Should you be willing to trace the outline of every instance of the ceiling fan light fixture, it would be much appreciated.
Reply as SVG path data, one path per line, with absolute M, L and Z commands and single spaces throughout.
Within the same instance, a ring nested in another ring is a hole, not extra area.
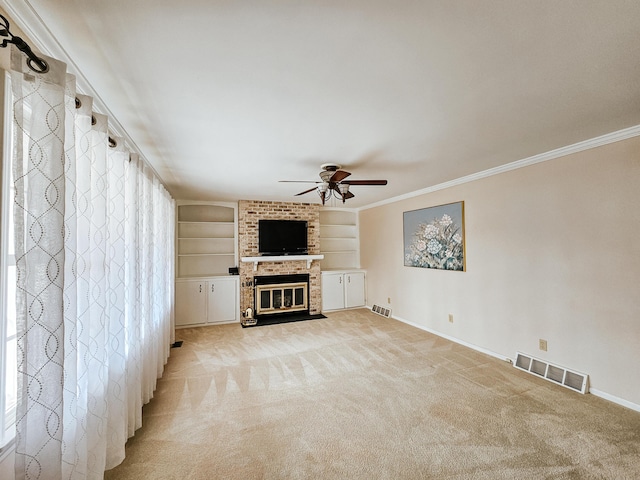
M 323 182 L 328 183 L 331 178 L 335 172 L 331 171 L 325 171 L 327 170 L 320 172 L 320 174 L 319 175 Z
M 317 186 L 317 191 L 321 199 L 323 205 L 325 204 L 326 194 L 329 184 L 325 182 Z
M 339 185 L 338 183 L 338 188 L 341 194 L 342 198 L 342 202 L 345 203 L 346 197 L 345 198 L 346 195 L 349 191 L 349 184 L 345 183 L 340 183 Z

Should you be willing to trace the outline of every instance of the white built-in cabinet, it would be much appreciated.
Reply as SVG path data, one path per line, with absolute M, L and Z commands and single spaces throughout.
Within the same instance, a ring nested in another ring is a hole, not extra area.
M 319 211 L 320 221 L 320 253 L 325 257 L 320 263 L 322 271 L 328 270 L 345 269 L 356 269 L 360 267 L 359 250 L 358 219 L 357 212 L 352 210 L 344 209 L 333 209 L 329 207 L 324 207 Z
M 239 301 L 239 285 L 238 276 L 229 276 L 229 268 L 237 265 L 237 205 L 203 202 L 177 201 L 175 317 L 176 326 L 203 325 L 214 323 L 225 323 L 238 321 Z
M 237 321 L 238 287 L 238 277 L 210 277 L 206 279 L 177 279 L 175 291 L 176 299 L 176 306 L 175 310 L 176 326 L 186 326 L 222 323 L 229 323 Z
M 362 307 L 366 305 L 365 284 L 365 271 L 322 271 L 322 311 L 328 311 L 349 308 Z

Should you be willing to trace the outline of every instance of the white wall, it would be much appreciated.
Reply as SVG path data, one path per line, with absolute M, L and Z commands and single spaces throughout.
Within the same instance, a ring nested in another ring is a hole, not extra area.
M 15 459 L 15 455 L 12 449 L 7 455 L 0 459 L 0 479 L 7 480 L 12 480 L 15 478 L 14 463 Z
M 390 296 L 394 316 L 509 358 L 521 351 L 588 374 L 592 389 L 640 406 L 640 279 L 640 137 L 626 140 L 395 203 L 360 211 L 361 262 L 367 271 L 368 303 L 385 304 Z M 403 267 L 403 212 L 463 200 L 465 203 L 466 233 L 466 273 Z M 538 339 L 548 340 L 548 352 L 538 350 Z M 454 323 L 448 323 L 448 314 L 454 314 Z

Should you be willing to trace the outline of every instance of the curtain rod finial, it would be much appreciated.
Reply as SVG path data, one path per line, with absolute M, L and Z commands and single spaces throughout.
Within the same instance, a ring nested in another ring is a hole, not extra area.
M 37 73 L 45 73 L 49 71 L 49 66 L 47 62 L 35 55 L 29 46 L 21 37 L 15 36 L 10 32 L 10 24 L 7 18 L 0 14 L 0 26 L 4 27 L 0 29 L 0 36 L 9 38 L 4 39 L 0 45 L 1 48 L 6 48 L 9 43 L 13 44 L 28 57 L 27 64 L 31 70 Z

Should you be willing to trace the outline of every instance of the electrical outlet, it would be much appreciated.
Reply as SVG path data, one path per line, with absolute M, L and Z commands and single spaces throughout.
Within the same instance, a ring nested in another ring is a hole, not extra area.
M 448 316 L 448 320 L 451 324 L 452 323 L 454 322 L 453 318 L 453 314 L 449 314 Z
M 539 339 L 539 349 L 543 351 L 547 351 L 547 340 L 541 339 Z
M 387 301 L 389 305 L 390 303 L 391 305 L 391 299 L 389 296 Z

